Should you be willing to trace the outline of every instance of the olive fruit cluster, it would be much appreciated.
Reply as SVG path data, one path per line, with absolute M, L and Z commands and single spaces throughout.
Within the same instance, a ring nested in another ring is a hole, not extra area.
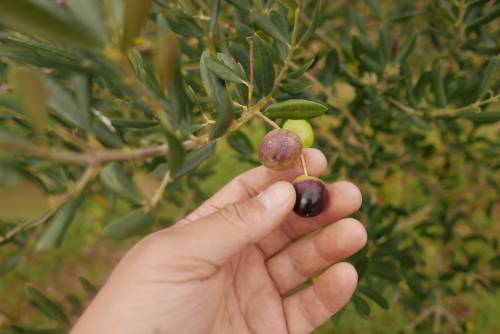
M 311 126 L 306 120 L 289 120 L 284 123 L 283 128 L 275 129 L 266 134 L 261 143 L 259 153 L 259 157 L 262 164 L 270 169 L 279 171 L 289 169 L 295 166 L 301 157 L 303 147 L 311 147 L 314 140 L 314 134 Z M 324 183 L 318 178 L 306 175 L 308 171 L 304 170 L 305 175 L 298 176 L 293 182 L 296 193 L 296 202 L 294 208 L 294 212 L 298 215 L 304 217 L 312 217 L 321 213 L 327 205 L 328 201 L 328 192 Z

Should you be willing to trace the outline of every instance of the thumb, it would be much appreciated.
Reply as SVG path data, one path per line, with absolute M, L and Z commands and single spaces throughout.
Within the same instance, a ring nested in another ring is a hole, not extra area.
M 291 211 L 295 201 L 295 192 L 293 187 L 290 183 L 281 181 L 272 185 L 256 197 L 228 205 L 210 215 L 186 225 L 182 226 L 186 249 L 185 255 L 195 257 L 218 266 L 222 265 L 232 256 L 243 250 L 247 246 L 263 239 L 281 224 Z

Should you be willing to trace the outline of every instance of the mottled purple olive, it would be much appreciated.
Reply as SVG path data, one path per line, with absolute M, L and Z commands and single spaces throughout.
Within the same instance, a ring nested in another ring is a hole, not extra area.
M 282 129 L 275 129 L 266 134 L 260 145 L 259 158 L 262 164 L 268 168 L 274 170 L 285 170 L 293 167 L 299 161 L 302 150 L 302 141 L 296 134 L 290 131 Z
M 294 179 L 292 183 L 296 192 L 296 202 L 294 208 L 294 212 L 301 217 L 313 217 L 319 215 L 326 207 L 329 200 L 328 191 L 325 184 L 320 179 L 315 177 L 302 175 Z

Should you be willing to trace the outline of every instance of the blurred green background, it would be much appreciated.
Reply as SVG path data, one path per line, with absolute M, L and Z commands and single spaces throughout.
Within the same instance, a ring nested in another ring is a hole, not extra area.
M 316 137 L 315 145 L 329 158 L 324 181 L 347 180 L 357 183 L 363 194 L 363 206 L 354 216 L 366 225 L 369 237 L 367 246 L 348 260 L 356 266 L 361 281 L 352 301 L 317 333 L 500 333 L 500 93 L 500 0 L 303 0 L 298 12 L 296 0 L 67 0 L 0 0 L 0 201 L 0 292 L 0 333 L 61 333 L 70 323 L 64 319 L 58 323 L 40 312 L 40 305 L 30 305 L 29 295 L 35 287 L 62 305 L 73 322 L 94 294 L 92 285 L 101 286 L 119 259 L 142 235 L 174 224 L 235 176 L 258 164 L 257 150 L 261 137 L 271 128 L 257 118 L 235 131 L 249 113 L 247 105 L 262 105 L 294 99 L 315 101 L 329 107 L 327 113 L 311 121 Z M 144 231 L 140 225 L 132 236 L 114 234 L 105 228 L 134 210 L 150 209 L 152 189 L 157 189 L 168 168 L 175 170 L 174 166 L 190 172 L 174 178 L 152 210 L 154 218 Z M 31 213 L 35 191 L 22 191 L 27 184 L 55 206 L 55 218 L 62 210 L 57 200 L 67 195 L 84 197 L 82 205 L 62 223 L 70 229 L 51 229 L 57 221 L 45 212 L 41 220 L 18 219 Z M 246 87 L 233 76 L 249 78 L 249 37 L 256 45 L 254 98 L 247 101 Z M 232 66 L 232 79 L 206 67 L 200 59 L 210 59 L 217 65 Z M 104 156 L 128 155 L 124 158 L 87 162 L 80 159 L 97 150 Z M 96 176 L 77 192 L 74 186 L 94 166 Z M 127 154 L 144 148 L 157 150 L 145 160 Z M 299 33 L 299 43 L 291 52 L 288 43 L 294 30 Z M 200 74 L 200 69 L 210 73 L 210 87 Z M 29 229 L 9 234 L 27 222 Z M 188 155 L 202 150 L 199 161 Z M 136 190 L 136 199 L 122 196 Z M 113 184 L 115 172 L 124 178 Z M 61 330 L 35 331 L 60 326 Z M 210 155 L 213 142 L 217 142 L 215 153 Z

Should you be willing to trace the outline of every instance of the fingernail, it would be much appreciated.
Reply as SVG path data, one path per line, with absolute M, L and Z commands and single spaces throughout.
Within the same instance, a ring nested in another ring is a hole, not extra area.
M 286 203 L 289 199 L 291 195 L 291 191 L 292 187 L 286 182 L 277 182 L 258 195 L 257 198 L 266 208 L 268 210 L 277 208 L 281 206 Z

